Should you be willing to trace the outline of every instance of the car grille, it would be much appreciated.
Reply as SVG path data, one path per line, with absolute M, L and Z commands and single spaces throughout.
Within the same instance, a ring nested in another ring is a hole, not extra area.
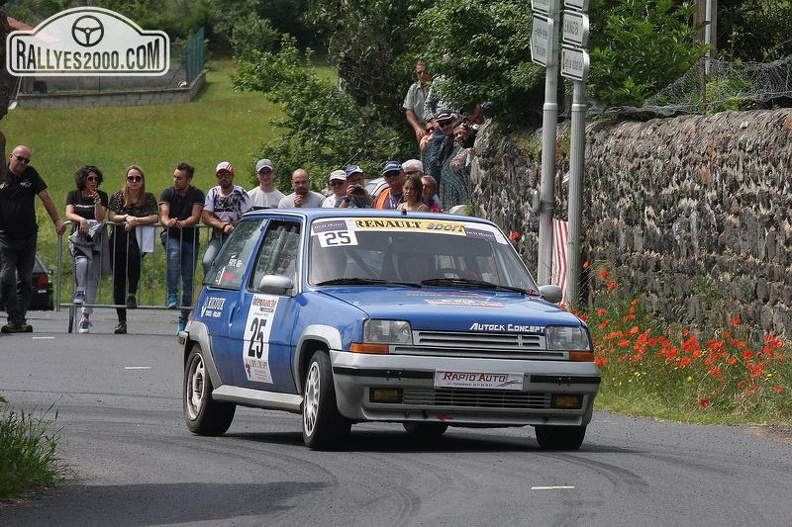
M 501 392 L 490 390 L 453 389 L 409 388 L 403 388 L 403 404 L 411 405 L 478 408 L 519 409 L 549 409 L 551 404 L 551 394 L 543 393 Z
M 457 357 L 475 357 L 511 359 L 538 359 L 561 360 L 566 358 L 565 353 L 558 351 L 546 351 L 544 335 L 519 333 L 501 333 L 413 331 L 413 346 L 394 346 L 392 354 L 413 355 L 423 355 Z

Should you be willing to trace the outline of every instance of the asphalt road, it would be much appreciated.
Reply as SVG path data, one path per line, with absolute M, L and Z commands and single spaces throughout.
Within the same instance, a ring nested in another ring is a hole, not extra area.
M 298 415 L 240 408 L 229 432 L 219 439 L 191 436 L 182 420 L 180 384 L 182 373 L 174 335 L 176 312 L 138 310 L 130 313 L 130 335 L 113 336 L 114 314 L 105 309 L 95 314 L 91 335 L 67 334 L 66 313 L 35 313 L 33 334 L 0 335 L 0 395 L 27 411 L 55 406 L 64 462 L 69 465 L 70 483 L 25 501 L 0 505 L 0 526 L 225 526 L 326 525 L 395 526 L 749 526 L 791 526 L 792 518 L 792 443 L 766 437 L 759 428 L 680 425 L 597 412 L 581 451 L 567 453 L 539 451 L 531 428 L 487 430 L 450 429 L 442 438 L 420 441 L 406 436 L 399 425 L 355 425 L 346 452 L 311 452 L 303 446 Z

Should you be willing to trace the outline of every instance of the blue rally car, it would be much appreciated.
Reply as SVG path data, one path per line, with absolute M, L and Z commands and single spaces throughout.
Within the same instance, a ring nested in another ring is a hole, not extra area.
M 471 217 L 361 209 L 273 209 L 247 213 L 212 265 L 190 321 L 178 337 L 184 362 L 183 405 L 187 428 L 199 435 L 225 434 L 239 405 L 302 413 L 303 442 L 312 449 L 341 448 L 354 423 L 369 421 L 402 423 L 408 433 L 427 436 L 443 434 L 449 426 L 472 427 L 534 426 L 538 444 L 544 449 L 576 449 L 582 444 L 600 382 L 588 326 L 574 315 L 552 304 L 561 298 L 558 286 L 538 287 L 506 236 L 491 222 Z

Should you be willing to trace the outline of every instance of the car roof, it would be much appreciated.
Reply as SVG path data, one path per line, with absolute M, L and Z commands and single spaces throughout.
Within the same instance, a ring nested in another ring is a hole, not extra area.
M 493 225 L 494 223 L 486 219 L 470 216 L 431 212 L 406 212 L 380 209 L 340 208 L 274 208 L 270 209 L 260 209 L 244 213 L 245 218 L 289 215 L 303 217 L 310 221 L 322 218 L 347 218 L 364 217 L 406 219 L 404 218 L 440 221 L 452 221 Z

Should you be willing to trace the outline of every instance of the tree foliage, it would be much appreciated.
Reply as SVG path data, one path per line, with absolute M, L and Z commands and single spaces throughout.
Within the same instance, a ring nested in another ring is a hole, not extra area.
M 777 60 L 792 54 L 792 3 L 785 1 L 763 0 L 721 0 L 718 2 L 717 37 L 718 55 L 727 60 L 758 61 L 769 61 Z
M 358 105 L 368 106 L 377 117 L 394 123 L 403 121 L 404 112 L 401 105 L 407 89 L 405 85 L 411 77 L 407 75 L 399 61 L 407 51 L 406 39 L 410 17 L 408 9 L 411 2 L 404 0 L 349 0 L 342 3 L 329 0 L 313 1 L 307 18 L 327 43 L 328 55 L 331 64 L 336 67 L 344 89 Z
M 410 26 L 410 35 L 428 35 L 428 38 L 416 38 L 411 43 L 411 49 L 415 55 L 422 56 L 430 71 L 445 77 L 439 87 L 443 100 L 457 108 L 470 110 L 478 103 L 488 101 L 493 103 L 491 114 L 497 117 L 500 123 L 525 125 L 535 121 L 541 111 L 545 70 L 530 61 L 530 46 L 532 15 L 529 2 L 522 0 L 460 0 L 453 2 L 434 2 L 417 12 Z
M 643 100 L 676 80 L 692 66 L 705 50 L 703 44 L 694 44 L 697 28 L 691 24 L 696 9 L 695 5 L 687 2 L 680 3 L 670 0 L 592 0 L 590 11 L 599 15 L 592 17 L 590 44 L 591 72 L 588 81 L 588 91 L 592 98 L 610 105 L 639 105 Z
M 262 146 L 261 157 L 271 158 L 278 169 L 278 186 L 288 189 L 291 171 L 299 167 L 307 168 L 315 185 L 324 183 L 329 172 L 351 163 L 359 164 L 369 173 L 378 173 L 382 163 L 393 156 L 398 144 L 397 134 L 374 118 L 369 108 L 357 105 L 350 95 L 328 80 L 319 78 L 311 64 L 311 52 L 302 54 L 297 50 L 294 39 L 285 37 L 278 53 L 253 51 L 251 61 L 240 62 L 233 82 L 237 88 L 262 92 L 269 100 L 282 106 L 285 115 L 271 124 L 284 132 L 274 140 Z

